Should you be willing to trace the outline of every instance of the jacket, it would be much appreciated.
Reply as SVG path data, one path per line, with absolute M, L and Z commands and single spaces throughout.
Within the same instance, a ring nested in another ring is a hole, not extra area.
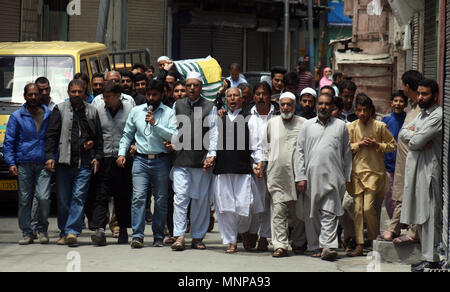
M 41 164 L 45 163 L 45 139 L 50 120 L 51 112 L 46 105 L 42 105 L 44 112 L 43 121 L 39 133 L 37 131 L 33 117 L 26 109 L 26 103 L 19 109 L 12 113 L 9 119 L 5 135 L 4 147 L 3 152 L 6 164 L 9 166 L 15 166 L 24 163 L 36 163 Z

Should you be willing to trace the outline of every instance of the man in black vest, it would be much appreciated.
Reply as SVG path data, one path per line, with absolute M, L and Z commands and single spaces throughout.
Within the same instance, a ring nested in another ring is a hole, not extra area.
M 238 230 L 242 233 L 246 232 L 250 223 L 250 207 L 253 201 L 252 182 L 252 171 L 260 180 L 263 176 L 262 169 L 262 155 L 261 136 L 259 132 L 258 122 L 255 117 L 246 112 L 242 112 L 243 99 L 241 90 L 237 88 L 231 88 L 226 91 L 226 100 L 229 110 L 227 114 L 222 117 L 219 123 L 219 142 L 216 163 L 214 170 L 216 176 L 214 185 L 215 195 L 215 204 L 217 211 L 219 226 L 223 244 L 229 245 L 225 253 L 235 253 L 237 250 L 237 240 Z
M 187 226 L 187 214 L 189 202 L 191 202 L 190 223 L 190 231 L 192 238 L 192 248 L 202 250 L 207 248 L 202 241 L 208 229 L 210 216 L 210 197 L 213 177 L 210 171 L 215 161 L 217 141 L 217 109 L 214 104 L 201 96 L 203 79 L 200 73 L 189 73 L 186 79 L 186 87 L 188 98 L 179 100 L 175 104 L 176 113 L 179 133 L 174 144 L 176 152 L 171 177 L 173 181 L 174 197 L 174 235 L 177 239 L 172 246 L 173 250 L 180 251 L 185 249 L 185 241 L 184 237 Z

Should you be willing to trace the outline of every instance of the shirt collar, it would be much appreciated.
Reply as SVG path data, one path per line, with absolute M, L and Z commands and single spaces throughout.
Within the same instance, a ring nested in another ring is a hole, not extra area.
M 188 101 L 190 104 L 192 106 L 198 102 L 202 97 L 200 96 L 199 98 L 194 101 L 191 101 L 188 97 Z
M 316 117 L 312 119 L 315 122 L 313 123 L 317 123 L 325 127 L 326 127 L 332 124 L 335 118 L 334 117 L 330 117 L 326 125 L 322 123 L 322 122 L 318 117 L 317 115 Z
M 259 112 L 257 110 L 256 105 L 251 109 L 251 113 L 254 115 L 260 116 Z M 271 116 L 274 113 L 275 109 L 274 105 L 272 103 L 269 111 L 269 112 L 267 116 Z
M 430 115 L 433 111 L 434 113 L 434 110 L 440 106 L 438 105 L 440 104 L 436 103 L 427 109 L 422 109 L 422 111 L 426 113 L 428 115 Z
M 120 111 L 118 110 L 123 109 L 123 103 L 121 98 L 119 105 L 119 108 L 118 106 L 117 111 Z M 109 110 L 106 106 L 106 102 L 104 106 L 106 110 L 107 108 Z

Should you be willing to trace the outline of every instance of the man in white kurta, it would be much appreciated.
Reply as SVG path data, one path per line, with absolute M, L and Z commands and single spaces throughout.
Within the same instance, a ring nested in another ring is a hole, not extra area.
M 294 158 L 295 146 L 297 142 L 297 137 L 302 125 L 306 120 L 295 115 L 296 99 L 294 94 L 287 92 L 280 96 L 281 115 L 273 118 L 268 122 L 266 138 L 267 143 L 264 143 L 264 152 L 267 157 L 267 181 L 269 193 L 271 198 L 272 230 L 272 241 L 274 248 L 273 257 L 284 257 L 288 255 L 289 241 L 289 227 L 292 228 L 291 236 L 292 242 L 292 248 L 295 253 L 302 253 L 306 244 L 306 239 L 304 223 L 297 216 L 295 207 L 298 195 L 296 190 L 294 172 Z
M 267 251 L 269 243 L 267 239 L 271 237 L 271 221 L 270 200 L 267 188 L 267 180 L 265 175 L 262 179 L 258 179 L 253 173 L 252 178 L 252 184 L 253 202 L 251 206 L 251 210 L 249 226 L 243 236 L 244 247 L 249 250 L 255 248 L 258 241 L 257 251 Z M 255 105 L 250 109 L 250 113 L 257 122 L 261 137 L 264 136 L 267 126 L 268 121 L 278 114 L 279 116 L 279 111 L 271 102 L 271 91 L 270 86 L 265 81 L 256 85 L 254 89 L 254 97 Z M 259 232 L 259 241 L 258 238 L 258 230 Z
M 438 103 L 439 88 L 435 80 L 423 80 L 419 85 L 418 91 L 419 95 L 418 99 L 421 112 L 412 122 L 402 128 L 398 138 L 408 145 L 409 149 L 406 160 L 405 187 L 404 185 L 403 201 L 400 222 L 407 224 L 417 224 L 419 236 L 421 240 L 423 262 L 413 266 L 411 271 L 422 271 L 427 268 L 438 269 L 439 255 L 436 248 L 440 243 L 441 235 L 442 197 L 441 193 L 442 181 L 441 167 L 442 145 L 442 109 Z
M 344 214 L 342 202 L 346 189 L 346 182 L 350 182 L 352 166 L 352 156 L 348 131 L 346 123 L 331 116 L 333 97 L 327 94 L 322 94 L 318 97 L 317 104 L 318 117 L 312 119 L 305 122 L 298 136 L 295 157 L 295 180 L 297 184 L 297 188 L 302 194 L 298 201 L 298 207 L 304 217 L 306 227 L 308 246 L 308 250 L 315 250 L 313 256 L 320 257 L 325 260 L 333 260 L 338 256 L 335 250 L 338 246 L 337 230 L 338 226 L 338 217 Z
M 227 114 L 223 116 L 219 123 L 219 134 L 216 164 L 214 168 L 215 180 L 214 190 L 215 196 L 215 203 L 218 219 L 219 228 L 223 244 L 228 244 L 227 253 L 233 253 L 237 251 L 237 238 L 238 232 L 244 232 L 247 230 L 238 229 L 248 227 L 247 221 L 250 214 L 250 206 L 253 202 L 252 185 L 252 171 L 260 178 L 262 177 L 262 166 L 261 160 L 262 156 L 261 141 L 259 133 L 258 124 L 254 117 L 242 112 L 242 93 L 240 89 L 236 88 L 231 88 L 226 91 L 226 99 L 229 110 Z M 253 163 L 257 164 L 253 171 Z

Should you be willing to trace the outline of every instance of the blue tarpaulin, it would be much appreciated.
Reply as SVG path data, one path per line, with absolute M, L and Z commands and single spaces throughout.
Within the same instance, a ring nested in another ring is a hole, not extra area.
M 329 7 L 331 10 L 328 15 L 328 25 L 337 26 L 352 26 L 352 20 L 348 16 L 344 15 L 344 1 L 338 1 L 340 0 L 336 1 L 329 1 Z

